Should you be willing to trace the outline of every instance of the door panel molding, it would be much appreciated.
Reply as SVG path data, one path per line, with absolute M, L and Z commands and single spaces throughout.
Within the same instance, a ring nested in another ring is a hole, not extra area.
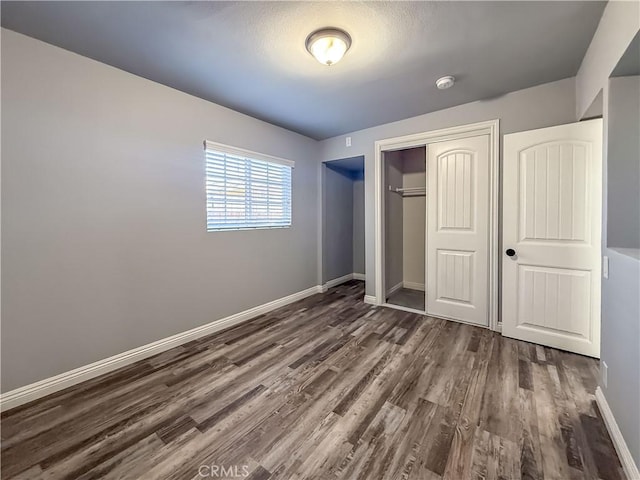
M 475 259 L 475 252 L 471 251 L 441 249 L 437 249 L 436 254 L 436 276 L 439 278 L 435 286 L 435 294 L 436 300 L 450 302 L 468 307 L 472 306 L 473 294 L 474 291 L 472 282 Z
M 591 146 L 588 142 L 565 140 L 560 141 L 542 142 L 517 152 L 518 164 L 518 179 L 519 187 L 524 193 L 524 197 L 520 203 L 518 230 L 519 241 L 532 240 L 551 241 L 555 240 L 591 243 L 591 200 L 588 194 L 590 181 L 589 174 L 592 168 L 590 164 L 593 158 Z M 539 219 L 533 203 L 534 199 L 547 207 Z M 562 154 L 567 154 L 570 149 L 573 162 L 561 162 Z M 559 211 L 554 211 L 553 202 L 559 204 Z M 574 181 L 576 172 L 579 176 L 579 182 Z M 566 183 L 571 178 L 571 184 Z
M 474 151 L 457 148 L 440 153 L 436 160 L 437 170 L 435 174 L 437 178 L 437 191 L 434 197 L 437 213 L 437 231 L 454 230 L 459 231 L 463 230 L 474 231 L 475 192 L 474 181 L 476 156 Z M 462 189 L 462 200 L 457 194 L 458 189 Z M 462 170 L 461 175 L 458 175 L 458 169 Z M 441 194 L 446 191 L 446 195 Z

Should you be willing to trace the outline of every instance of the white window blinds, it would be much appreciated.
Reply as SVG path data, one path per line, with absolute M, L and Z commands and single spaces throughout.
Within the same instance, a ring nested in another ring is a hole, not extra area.
M 293 162 L 207 141 L 205 145 L 206 165 L 207 231 L 287 227 L 291 225 L 291 183 Z

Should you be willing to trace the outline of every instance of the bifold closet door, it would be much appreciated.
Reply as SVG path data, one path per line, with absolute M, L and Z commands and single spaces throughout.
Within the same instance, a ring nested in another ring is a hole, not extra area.
M 427 156 L 427 299 L 427 314 L 435 316 L 488 326 L 488 271 L 489 181 L 489 135 L 478 136 L 429 144 Z

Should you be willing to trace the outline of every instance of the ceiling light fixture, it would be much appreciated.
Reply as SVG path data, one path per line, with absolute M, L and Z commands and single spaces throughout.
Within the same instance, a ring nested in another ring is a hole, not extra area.
M 325 65 L 330 66 L 340 61 L 351 45 L 351 38 L 347 32 L 336 28 L 324 28 L 311 33 L 306 40 L 306 48 L 319 62 Z
M 442 90 L 447 89 L 453 86 L 455 82 L 455 78 L 452 76 L 445 76 L 440 78 L 436 81 L 436 85 L 438 89 Z

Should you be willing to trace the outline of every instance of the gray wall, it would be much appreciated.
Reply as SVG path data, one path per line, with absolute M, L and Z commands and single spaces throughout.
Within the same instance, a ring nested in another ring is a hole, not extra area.
M 625 440 L 637 465 L 640 465 L 640 298 L 640 259 L 625 255 L 611 249 L 605 249 L 603 253 L 609 257 L 609 279 L 602 279 L 602 308 L 601 359 L 608 365 L 608 378 L 607 387 L 601 386 Z
M 353 233 L 354 229 L 353 222 L 353 181 L 349 172 L 334 169 L 324 164 L 323 169 L 324 200 L 323 211 L 323 283 L 353 273 Z
M 620 225 L 611 225 L 612 219 L 628 221 L 633 225 L 635 218 L 619 218 L 611 203 L 625 200 L 617 197 L 617 189 L 630 189 L 628 193 L 633 196 L 640 188 L 636 182 L 635 192 L 625 176 L 627 170 L 630 178 L 636 178 L 639 157 L 622 159 L 615 154 L 621 150 L 611 142 L 633 141 L 616 131 L 621 126 L 624 134 L 628 136 L 627 126 L 614 120 L 618 113 L 609 111 L 620 101 L 611 102 L 611 87 L 617 83 L 613 80 L 603 86 L 604 153 L 603 218 L 602 252 L 609 258 L 609 279 L 602 278 L 601 335 L 601 361 L 607 364 L 608 372 L 607 386 L 601 381 L 600 385 L 636 465 L 640 465 L 640 374 L 638 369 L 640 365 L 640 250 L 636 248 L 617 248 L 610 243 L 619 237 Z M 633 105 L 638 100 L 627 94 L 626 101 Z M 638 129 L 631 136 L 638 140 Z
M 365 274 L 365 210 L 364 179 L 360 178 L 355 180 L 353 184 L 353 273 Z
M 602 91 L 604 132 L 603 224 L 602 246 L 603 254 L 609 256 L 609 279 L 602 279 L 601 360 L 608 365 L 608 387 L 600 385 L 636 464 L 640 466 L 640 375 L 639 371 L 640 329 L 639 285 L 640 263 L 637 254 L 622 254 L 607 247 L 608 225 L 608 195 L 619 187 L 617 179 L 608 177 L 608 165 L 609 137 L 616 136 L 610 123 L 609 106 L 609 77 L 640 28 L 640 2 L 608 2 L 596 32 L 585 56 L 576 78 L 577 117 L 582 118 L 583 114 Z M 631 161 L 628 166 L 632 176 L 635 170 Z M 633 137 L 638 137 L 637 129 Z M 636 100 L 627 98 L 631 102 Z
M 607 173 L 609 185 L 615 185 L 615 188 L 609 188 L 607 196 L 607 247 L 640 248 L 640 76 L 612 78 L 609 83 L 608 112 Z
M 566 79 L 556 82 L 550 83 L 504 95 L 494 99 L 470 103 L 447 109 L 351 133 L 352 147 L 345 147 L 345 135 L 321 141 L 321 158 L 327 160 L 365 155 L 365 201 L 367 205 L 374 205 L 374 141 L 387 138 L 499 118 L 501 135 L 526 130 L 567 123 L 575 121 L 575 90 L 574 79 Z M 366 272 L 367 277 L 366 290 L 367 295 L 375 295 L 374 252 L 374 208 L 365 211 Z
M 403 197 L 399 194 L 387 190 L 389 185 L 395 188 L 403 186 L 402 160 L 402 151 L 384 152 L 384 172 L 383 181 L 385 196 L 384 230 L 385 238 L 385 289 L 388 291 L 403 281 Z
M 87 364 L 317 285 L 318 218 L 316 214 L 318 198 L 318 144 L 313 140 L 66 51 L 3 29 L 2 37 L 2 371 L 3 392 Z M 205 223 L 204 159 L 202 141 L 207 139 L 293 160 L 293 227 L 286 229 L 207 233 Z

